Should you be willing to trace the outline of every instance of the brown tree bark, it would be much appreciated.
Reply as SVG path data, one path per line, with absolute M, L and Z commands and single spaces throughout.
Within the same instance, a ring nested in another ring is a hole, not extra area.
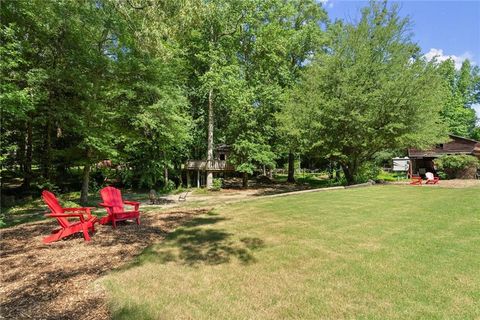
M 214 124 L 214 120 L 213 97 L 213 91 L 211 88 L 208 95 L 208 134 L 207 141 L 208 139 L 207 154 L 207 169 L 213 165 L 213 144 L 214 140 L 213 136 Z M 213 172 L 207 170 L 207 176 L 206 185 L 207 189 L 211 188 L 213 183 Z
M 291 151 L 288 156 L 288 176 L 287 181 L 291 183 L 294 183 L 295 181 L 295 158 L 293 153 Z
M 33 127 L 31 119 L 27 124 L 26 150 L 25 153 L 25 160 L 23 172 L 24 171 L 22 188 L 25 190 L 29 190 L 32 178 L 32 160 L 33 138 Z
M 86 205 L 88 201 L 89 182 L 90 174 L 90 164 L 88 163 L 89 164 L 85 164 L 83 171 L 82 180 L 82 186 L 81 191 L 80 202 L 82 205 Z
M 45 140 L 44 151 L 42 159 L 43 175 L 47 180 L 50 180 L 51 166 L 52 159 L 51 152 L 51 120 L 47 118 L 47 124 L 45 130 L 45 135 L 46 133 Z
M 19 170 L 22 175 L 24 174 L 25 170 L 25 165 L 26 145 L 26 134 L 25 136 L 26 131 L 26 127 L 22 127 L 20 130 L 18 140 L 17 159 L 16 159 L 19 166 Z
M 243 175 L 242 184 L 243 188 L 246 188 L 244 189 L 248 188 L 248 173 L 244 172 Z
M 341 164 L 342 169 L 344 173 L 348 185 L 354 184 L 355 180 L 355 171 L 352 167 L 347 164 Z
M 168 166 L 166 165 L 164 165 L 164 187 L 166 188 L 168 185 L 169 178 L 168 171 Z

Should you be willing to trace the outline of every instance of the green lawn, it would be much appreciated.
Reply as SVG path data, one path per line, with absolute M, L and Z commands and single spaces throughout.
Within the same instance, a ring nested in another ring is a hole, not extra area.
M 116 319 L 348 319 L 479 319 L 480 312 L 480 188 L 456 189 L 402 186 L 380 186 L 376 187 L 322 192 L 277 198 L 253 200 L 219 208 L 210 214 L 196 219 L 173 233 L 163 243 L 150 246 L 135 262 L 99 280 L 106 286 L 112 311 Z

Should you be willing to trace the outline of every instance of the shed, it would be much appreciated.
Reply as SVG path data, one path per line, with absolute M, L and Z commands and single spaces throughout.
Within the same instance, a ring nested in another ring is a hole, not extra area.
M 475 140 L 451 134 L 449 135 L 450 141 L 442 144 L 438 144 L 430 149 L 425 150 L 421 150 L 413 148 L 408 148 L 408 155 L 411 160 L 411 173 L 421 175 L 423 175 L 427 172 L 431 172 L 436 173 L 434 163 L 434 159 L 444 155 L 472 155 L 478 157 L 480 160 L 480 142 Z

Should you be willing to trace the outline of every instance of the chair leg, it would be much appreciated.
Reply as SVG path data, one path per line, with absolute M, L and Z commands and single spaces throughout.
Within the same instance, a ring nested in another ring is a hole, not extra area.
M 112 225 L 113 229 L 116 229 L 116 223 L 115 219 L 112 219 Z
M 140 225 L 140 218 L 138 217 L 137 216 L 136 221 L 137 225 Z
M 83 230 L 84 240 L 86 241 L 90 241 L 91 239 L 88 232 L 88 227 L 85 225 L 83 225 Z
M 53 231 L 51 235 L 50 235 L 44 238 L 43 238 L 42 242 L 46 244 L 54 242 L 60 240 L 62 236 L 62 232 L 60 231 L 57 232 L 53 233 Z

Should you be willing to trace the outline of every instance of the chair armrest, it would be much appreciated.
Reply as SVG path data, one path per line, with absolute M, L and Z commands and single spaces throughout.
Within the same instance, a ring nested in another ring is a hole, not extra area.
M 106 208 L 110 208 L 114 206 L 103 203 L 99 203 L 99 205 Z
M 136 205 L 140 205 L 140 202 L 130 201 L 125 201 L 127 200 L 123 201 L 125 203 L 123 204 Z
M 136 212 L 138 210 L 140 203 L 141 202 L 129 201 L 123 201 L 123 203 L 129 205 L 134 206 Z
M 75 213 L 69 214 L 59 214 L 56 213 L 52 214 L 47 214 L 45 215 L 46 217 L 59 218 L 63 217 L 64 218 L 78 217 L 82 223 L 83 222 L 85 221 L 83 214 L 73 214 Z
M 74 208 L 63 208 L 64 211 L 84 211 L 96 209 L 96 207 L 78 207 Z
M 88 216 L 88 220 L 89 219 L 92 217 L 91 212 L 92 209 L 97 209 L 94 207 L 79 207 L 77 208 L 63 208 L 64 211 L 77 212 L 86 212 Z

